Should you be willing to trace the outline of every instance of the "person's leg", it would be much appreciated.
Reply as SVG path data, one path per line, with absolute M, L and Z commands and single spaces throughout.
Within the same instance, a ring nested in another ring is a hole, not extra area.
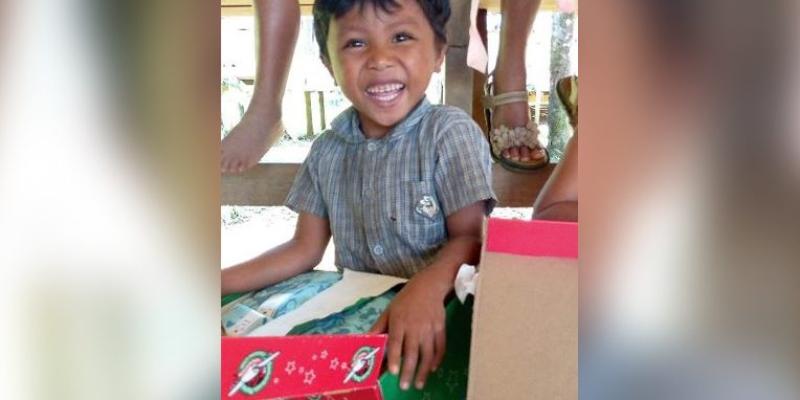
M 253 97 L 248 108 L 241 121 L 222 141 L 221 168 L 223 173 L 238 173 L 250 168 L 256 164 L 271 146 L 283 134 L 281 105 L 294 49 L 299 31 L 300 9 L 297 1 L 281 0 L 254 0 L 255 7 L 257 50 L 257 72 Z
M 494 72 L 494 93 L 498 94 L 526 90 L 525 49 L 541 0 L 503 0 L 501 4 L 502 18 L 498 56 Z M 511 127 L 524 127 L 530 119 L 529 110 L 527 103 L 517 102 L 496 107 L 492 116 L 492 126 L 497 127 L 504 125 Z M 502 152 L 504 157 L 523 162 L 540 160 L 547 156 L 543 148 L 531 149 L 525 146 L 510 148 Z

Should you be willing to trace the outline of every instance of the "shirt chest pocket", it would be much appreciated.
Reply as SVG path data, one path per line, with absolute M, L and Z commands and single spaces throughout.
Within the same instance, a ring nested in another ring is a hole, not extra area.
M 389 207 L 388 211 L 395 231 L 401 239 L 413 247 L 427 248 L 441 244 L 446 238 L 445 229 L 445 218 L 434 189 L 433 181 L 413 181 L 411 182 L 402 182 L 395 201 Z

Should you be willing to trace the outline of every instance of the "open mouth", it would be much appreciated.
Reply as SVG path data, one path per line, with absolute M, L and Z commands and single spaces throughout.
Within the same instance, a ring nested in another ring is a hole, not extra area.
M 388 104 L 399 97 L 405 88 L 405 85 L 401 83 L 386 83 L 384 84 L 380 84 L 369 86 L 365 91 L 368 96 L 379 103 Z

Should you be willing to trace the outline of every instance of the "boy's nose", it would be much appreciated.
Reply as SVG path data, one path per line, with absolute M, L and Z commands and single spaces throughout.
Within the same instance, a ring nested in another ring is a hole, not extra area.
M 380 70 L 385 69 L 394 65 L 394 58 L 391 52 L 387 49 L 380 47 L 376 48 L 373 48 L 370 54 L 368 67 L 372 69 Z

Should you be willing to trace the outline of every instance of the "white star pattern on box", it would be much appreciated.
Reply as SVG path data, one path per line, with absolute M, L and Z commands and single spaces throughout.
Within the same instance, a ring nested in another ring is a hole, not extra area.
M 340 361 L 337 359 L 339 358 L 335 358 L 331 360 L 329 365 L 329 369 L 334 370 L 338 368 Z
M 340 364 L 342 370 L 348 370 L 348 364 L 346 362 L 342 362 L 341 365 Z
M 274 384 L 278 384 L 279 382 L 279 378 L 274 378 L 273 383 Z
M 316 361 L 318 358 L 319 357 L 315 354 L 312 355 L 312 360 Z
M 316 377 L 316 376 L 313 370 L 309 370 L 305 373 L 303 383 L 307 385 L 311 385 Z
M 295 361 L 291 361 L 289 362 L 288 362 L 285 368 L 285 373 L 286 371 L 287 375 L 292 375 L 293 373 L 296 369 L 296 363 Z
M 320 354 L 320 358 L 324 360 L 327 358 L 328 354 L 327 350 L 323 350 Z

